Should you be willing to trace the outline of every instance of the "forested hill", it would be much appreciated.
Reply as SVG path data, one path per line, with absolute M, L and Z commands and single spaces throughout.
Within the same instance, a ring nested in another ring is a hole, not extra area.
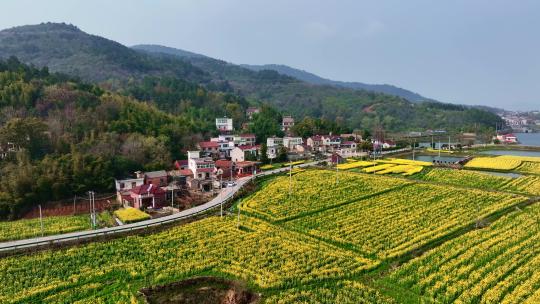
M 345 127 L 369 129 L 380 124 L 387 130 L 415 130 L 429 128 L 441 128 L 471 130 L 477 125 L 490 127 L 501 121 L 496 115 L 462 106 L 446 106 L 429 103 L 414 104 L 400 97 L 363 90 L 358 90 L 336 86 L 311 84 L 270 70 L 255 71 L 236 65 L 193 53 L 179 52 L 169 48 L 165 49 L 155 46 L 142 50 L 131 49 L 111 40 L 87 34 L 72 25 L 47 23 L 39 25 L 25 26 L 0 31 L 0 58 L 17 57 L 22 61 L 39 67 L 48 66 L 52 72 L 60 72 L 79 77 L 86 81 L 97 83 L 102 87 L 155 103 L 163 110 L 173 113 L 180 113 L 197 98 L 191 90 L 187 95 L 185 88 L 202 86 L 209 92 L 222 92 L 229 96 L 239 96 L 251 104 L 267 103 L 283 113 L 292 114 L 299 120 L 307 116 L 327 119 Z M 205 117 L 210 121 L 214 117 Z
M 166 57 L 147 56 L 122 45 L 114 41 L 97 36 L 87 34 L 72 25 L 53 23 L 45 23 L 38 25 L 30 25 L 12 28 L 0 31 L 0 57 L 5 59 L 14 56 L 26 63 L 30 63 L 39 67 L 47 66 L 51 71 L 60 72 L 79 77 L 85 80 L 98 82 L 123 80 L 151 75 L 170 76 L 180 77 L 191 81 L 202 82 L 209 80 L 203 71 L 184 61 L 176 60 Z
M 6 158 L 0 158 L 0 218 L 17 216 L 27 207 L 40 203 L 61 199 L 93 189 L 101 191 L 113 190 L 115 178 L 123 177 L 137 170 L 170 169 L 174 159 L 181 157 L 182 151 L 194 147 L 195 143 L 214 134 L 215 130 L 213 117 L 224 115 L 235 117 L 243 115 L 246 104 L 244 99 L 225 94 L 209 92 L 203 88 L 174 81 L 162 84 L 177 88 L 176 92 L 182 91 L 186 99 L 191 98 L 189 102 L 182 103 L 178 116 L 166 113 L 149 104 L 124 95 L 106 91 L 96 85 L 86 84 L 64 75 L 49 73 L 47 68 L 38 69 L 27 66 L 14 58 L 0 62 L 0 152 L 11 151 Z M 143 85 L 133 88 L 135 94 L 149 94 Z
M 308 83 L 320 85 L 326 85 L 371 91 L 391 95 L 402 97 L 412 102 L 417 102 L 432 101 L 432 100 L 414 92 L 388 84 L 369 84 L 358 82 L 351 82 L 337 81 L 324 78 L 309 72 L 284 65 L 273 64 L 259 65 L 252 65 L 244 64 L 240 66 L 256 71 L 267 70 L 272 70 L 284 75 L 290 76 Z

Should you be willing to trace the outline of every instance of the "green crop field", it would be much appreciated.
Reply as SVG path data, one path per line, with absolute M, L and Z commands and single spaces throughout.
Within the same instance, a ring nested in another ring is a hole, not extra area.
M 500 303 L 506 299 L 508 303 L 535 302 L 540 279 L 535 273 L 540 256 L 540 207 L 526 206 L 537 198 L 512 192 L 483 190 L 499 185 L 492 182 L 470 184 L 465 187 L 449 185 L 438 180 L 416 180 L 339 171 L 307 170 L 291 176 L 278 176 L 264 182 L 258 191 L 242 199 L 237 206 L 241 213 L 223 217 L 214 216 L 151 234 L 127 236 L 107 241 L 0 258 L 0 303 L 144 303 L 139 292 L 142 288 L 166 284 L 197 276 L 215 276 L 244 281 L 248 288 L 262 294 L 261 303 L 416 303 L 423 302 Z M 513 180 L 499 180 L 505 186 Z M 482 229 L 474 229 L 479 222 L 483 222 Z

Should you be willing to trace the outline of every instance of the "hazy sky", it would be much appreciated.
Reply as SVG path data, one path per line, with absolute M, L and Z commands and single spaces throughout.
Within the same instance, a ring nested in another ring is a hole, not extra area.
M 3 0 L 0 9 L 0 28 L 50 21 L 72 23 L 87 32 L 115 40 L 127 45 L 143 43 L 160 44 L 196 52 L 235 63 L 263 64 L 268 63 L 284 64 L 309 71 L 324 77 L 338 80 L 393 84 L 445 102 L 488 105 L 520 110 L 540 109 L 540 1 L 459 0 L 455 1 L 359 1 L 310 1 L 276 0 L 260 1 L 252 0 L 210 1 L 200 0 L 186 1 L 132 0 L 88 1 L 65 0 L 31 1 L 23 0 L 11 1 Z

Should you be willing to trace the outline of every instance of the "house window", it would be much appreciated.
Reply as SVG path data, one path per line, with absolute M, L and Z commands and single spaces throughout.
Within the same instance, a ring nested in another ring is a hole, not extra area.
M 132 182 L 131 184 L 132 188 L 135 188 L 136 186 L 136 182 Z
M 120 189 L 124 189 L 125 185 L 122 181 L 119 185 Z

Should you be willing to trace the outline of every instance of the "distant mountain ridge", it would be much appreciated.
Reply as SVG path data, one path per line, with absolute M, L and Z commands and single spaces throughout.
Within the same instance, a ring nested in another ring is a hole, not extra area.
M 256 65 L 242 64 L 241 66 L 255 71 L 268 70 L 274 70 L 281 74 L 287 75 L 306 82 L 319 85 L 328 85 L 347 88 L 364 90 L 377 92 L 401 97 L 413 102 L 434 101 L 417 93 L 391 85 L 385 84 L 368 84 L 357 82 L 349 82 L 330 80 L 309 72 L 284 65 L 274 64 Z
M 257 72 L 266 71 L 274 71 L 280 74 L 292 77 L 299 80 L 310 84 L 319 85 L 327 85 L 358 90 L 363 90 L 392 95 L 404 98 L 412 102 L 435 101 L 408 90 L 391 85 L 385 84 L 368 84 L 357 82 L 346 82 L 327 79 L 306 71 L 279 64 L 252 65 L 246 64 L 240 64 L 239 66 Z M 132 49 L 153 53 L 160 53 L 182 57 L 188 59 L 210 59 L 210 57 L 192 52 L 180 49 L 157 45 L 151 45 L 142 44 L 132 46 Z

